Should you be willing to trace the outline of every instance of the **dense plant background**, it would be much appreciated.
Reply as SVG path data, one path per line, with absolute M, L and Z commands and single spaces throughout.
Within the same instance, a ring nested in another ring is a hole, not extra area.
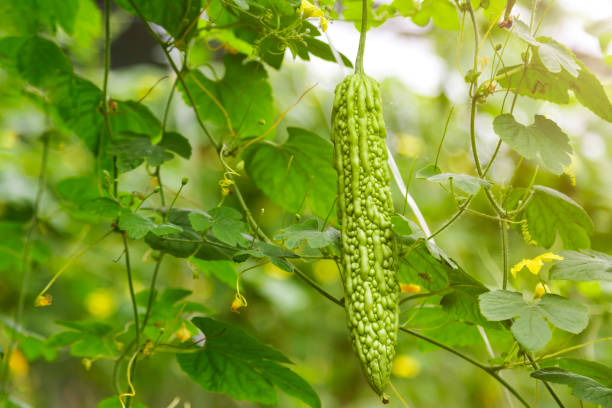
M 19 0 L 0 3 L 0 327 L 2 407 L 247 407 L 251 406 L 372 407 L 381 403 L 364 380 L 348 341 L 337 260 L 336 179 L 329 136 L 334 87 L 350 69 L 357 47 L 362 1 L 323 1 L 312 5 L 294 0 Z M 397 0 L 371 3 L 364 70 L 381 82 L 389 144 L 403 180 L 434 235 L 423 231 L 402 189 L 393 182 L 403 299 L 400 334 L 392 381 L 391 406 L 440 407 L 523 406 L 612 407 L 612 203 L 611 9 L 605 2 L 501 1 Z

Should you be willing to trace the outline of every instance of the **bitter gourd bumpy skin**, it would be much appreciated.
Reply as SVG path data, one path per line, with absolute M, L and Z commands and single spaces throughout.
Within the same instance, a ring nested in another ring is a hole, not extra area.
M 334 146 L 334 163 L 338 176 L 338 205 L 341 228 L 341 263 L 345 293 L 345 306 L 352 345 L 361 362 L 362 367 L 369 383 L 376 393 L 383 396 L 390 376 L 397 338 L 398 324 L 398 299 L 400 291 L 394 254 L 395 246 L 391 220 L 393 206 L 389 184 L 389 172 L 387 162 L 386 133 L 383 117 L 379 85 L 377 81 L 361 72 L 347 76 L 336 88 L 332 117 L 332 139 Z

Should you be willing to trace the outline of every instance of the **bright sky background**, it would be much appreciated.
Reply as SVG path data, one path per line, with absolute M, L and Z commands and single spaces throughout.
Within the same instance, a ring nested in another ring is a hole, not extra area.
M 420 94 L 431 96 L 438 94 L 441 86 L 445 86 L 450 98 L 457 101 L 465 97 L 465 83 L 455 68 L 448 72 L 445 64 L 432 50 L 432 44 L 428 38 L 415 36 L 407 37 L 399 32 L 417 32 L 425 30 L 413 24 L 409 19 L 399 17 L 388 21 L 382 26 L 368 31 L 364 65 L 365 71 L 370 75 L 379 79 L 392 76 L 400 79 L 412 90 Z M 551 36 L 571 49 L 582 53 L 600 57 L 601 52 L 596 38 L 585 31 L 586 23 L 598 20 L 612 19 L 612 0 L 556 0 L 564 10 L 564 20 L 557 22 L 545 21 L 540 33 Z M 358 45 L 355 34 L 355 27 L 351 22 L 335 21 L 329 25 L 327 33 L 336 48 L 344 53 L 349 59 L 354 60 Z M 320 84 L 325 88 L 333 89 L 341 76 L 339 69 L 335 71 L 337 75 L 330 75 L 330 63 L 313 57 L 308 66 L 315 78 L 321 78 Z M 523 21 L 528 20 L 529 11 L 516 6 L 512 15 L 518 15 Z M 449 36 L 456 37 L 456 32 L 449 32 Z

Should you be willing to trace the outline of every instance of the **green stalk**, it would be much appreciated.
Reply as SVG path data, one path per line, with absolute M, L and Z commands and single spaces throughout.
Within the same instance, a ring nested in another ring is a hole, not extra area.
M 361 25 L 359 46 L 356 59 L 355 66 L 355 73 L 360 74 L 364 74 L 363 64 L 363 60 L 365 45 L 366 36 L 367 28 L 367 0 L 363 0 L 362 7 L 362 18 Z

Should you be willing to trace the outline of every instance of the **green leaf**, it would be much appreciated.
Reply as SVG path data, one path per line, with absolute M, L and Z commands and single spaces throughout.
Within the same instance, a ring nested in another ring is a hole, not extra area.
M 172 341 L 175 333 L 185 324 L 186 328 L 194 335 L 197 334 L 197 330 L 187 318 L 187 315 L 195 313 L 200 314 L 214 314 L 213 310 L 201 304 L 184 299 L 193 293 L 189 290 L 178 288 L 166 288 L 162 293 L 154 292 L 153 301 L 150 312 L 149 318 L 143 332 L 145 338 L 159 342 L 167 342 Z M 137 305 L 144 309 L 148 306 L 150 291 L 146 289 L 136 294 Z M 140 316 L 144 320 L 144 313 Z
M 121 210 L 120 204 L 111 198 L 103 197 L 99 197 L 95 181 L 88 177 L 72 177 L 61 180 L 57 183 L 56 188 L 57 193 L 61 200 L 62 207 L 72 216 L 78 219 L 82 219 L 92 223 L 104 220 L 113 220 L 118 216 Z
M 117 105 L 116 111 L 110 112 L 111 133 L 112 132 L 114 139 L 121 135 L 125 135 L 129 137 L 135 135 L 143 135 L 152 140 L 157 139 L 161 134 L 161 123 L 148 107 L 141 102 L 133 101 L 115 101 Z
M 18 329 L 13 332 L 14 328 L 12 322 L 4 321 L 5 322 L 0 321 L 0 324 L 4 326 L 8 336 L 14 334 L 20 350 L 29 362 L 34 361 L 41 357 L 50 362 L 57 358 L 57 351 L 54 347 L 49 345 L 43 337 L 35 333 L 28 332 L 22 329 Z M 3 356 L 3 351 L 0 347 L 0 356 Z
M 258 259 L 269 258 L 272 264 L 288 272 L 292 273 L 294 269 L 293 265 L 286 260 L 286 258 L 295 258 L 296 254 L 278 246 L 259 241 L 255 241 L 253 247 L 248 249 L 239 251 L 234 254 L 233 259 L 237 262 L 241 262 L 246 260 L 245 255 L 251 256 Z
M 418 170 L 416 174 L 416 178 L 422 179 L 426 179 L 431 177 L 437 175 L 441 174 L 441 171 L 439 167 L 433 164 L 430 164 L 425 167 Z
M 520 315 L 528 310 L 528 306 L 525 302 L 521 293 L 502 290 L 496 290 L 480 295 L 480 308 L 483 314 L 488 320 L 497 321 L 507 320 Z
M 559 128 L 555 122 L 540 115 L 535 115 L 534 123 L 528 126 L 525 126 L 515 121 L 514 117 L 510 114 L 502 114 L 494 119 L 493 125 L 495 132 L 505 142 L 520 154 L 528 159 L 536 160 L 541 163 L 554 174 L 560 174 L 564 171 L 564 167 L 570 166 L 571 160 L 572 149 L 569 143 L 569 139 L 565 133 Z
M 564 259 L 555 263 L 550 270 L 550 279 L 581 281 L 603 280 L 606 281 L 612 281 L 612 256 L 600 252 L 588 250 L 583 250 L 579 252 L 573 251 L 563 251 L 559 253 Z
M 126 231 L 129 238 L 136 240 L 143 238 L 151 230 L 156 227 L 156 224 L 150 219 L 144 216 L 125 210 L 119 217 L 118 228 L 123 231 Z
M 158 225 L 151 230 L 151 232 L 158 236 L 162 236 L 172 234 L 178 234 L 182 232 L 184 230 L 179 226 L 168 223 L 164 223 Z
M 247 225 L 242 221 L 242 214 L 238 211 L 230 207 L 217 207 L 209 210 L 210 220 L 210 228 L 213 235 L 222 242 L 232 246 L 248 247 L 248 241 L 244 235 L 248 230 Z M 196 226 L 200 227 L 204 226 L 204 219 L 196 214 L 191 214 L 190 219 L 195 230 L 199 230 Z M 192 223 L 194 218 L 197 220 L 195 225 Z
M 572 91 L 580 103 L 605 120 L 612 122 L 612 105 L 603 87 L 599 81 L 580 61 L 576 60 L 580 68 L 577 79 L 564 71 L 557 73 L 550 72 L 538 59 L 528 65 L 525 76 L 521 65 L 510 66 L 499 70 L 499 83 L 505 88 L 516 89 L 520 83 L 519 94 L 528 96 L 535 99 L 543 99 L 558 104 L 566 104 L 570 103 L 569 91 Z
M 225 75 L 220 81 L 214 81 L 207 78 L 199 71 L 190 71 L 184 75 L 186 85 L 194 99 L 198 111 L 202 117 L 225 129 L 229 129 L 228 120 L 231 124 L 233 131 L 241 137 L 259 136 L 268 130 L 273 123 L 275 112 L 271 87 L 267 79 L 267 73 L 264 66 L 254 61 L 246 62 L 244 56 L 238 55 L 226 54 L 223 59 L 225 67 Z M 179 86 L 185 102 L 191 106 L 189 99 L 181 86 Z M 227 114 L 226 116 L 215 100 L 221 105 Z M 271 136 L 275 132 L 270 132 Z
M 563 330 L 576 334 L 582 332 L 588 324 L 588 308 L 581 303 L 553 294 L 545 294 L 536 306 L 543 316 L 553 325 Z
M 401 260 L 399 268 L 399 281 L 402 283 L 413 284 L 417 284 L 431 291 L 439 290 L 448 286 L 448 278 L 447 274 L 451 267 L 445 262 L 432 256 L 427 247 L 423 244 L 418 244 L 418 246 L 405 255 L 401 255 Z
M 70 345 L 70 354 L 77 357 L 95 358 L 104 357 L 113 357 L 117 351 L 117 346 L 112 335 L 114 335 L 112 326 L 105 323 L 95 321 L 87 322 L 57 322 L 70 330 L 58 333 L 50 337 L 47 341 L 48 345 L 54 347 L 62 347 Z
M 551 294 L 545 294 L 542 299 L 533 304 L 526 304 L 521 293 L 502 290 L 497 290 L 480 295 L 480 308 L 482 313 L 488 320 L 495 321 L 508 320 L 518 316 L 512 325 L 511 330 L 516 339 L 529 350 L 537 350 L 545 346 L 551 338 L 551 332 L 544 318 L 553 325 L 563 330 L 576 334 L 585 329 L 588 323 L 588 311 L 585 306 L 575 301 Z
M 553 359 L 542 360 L 542 366 L 556 365 L 565 370 L 590 378 L 607 387 L 612 387 L 612 368 L 600 363 L 593 361 L 584 359 L 572 358 L 553 358 Z
M 191 212 L 188 217 L 192 227 L 195 231 L 199 232 L 203 232 L 209 229 L 213 224 L 212 217 L 203 214 L 198 212 Z
M 158 166 L 174 157 L 171 153 L 167 152 L 163 146 L 151 144 L 149 137 L 134 136 L 131 138 L 114 142 L 108 149 L 108 153 L 117 156 L 117 169 L 121 172 L 128 172 L 140 166 L 146 159 L 149 165 L 153 167 Z
M 515 320 L 511 327 L 511 331 L 516 340 L 528 350 L 533 351 L 538 350 L 545 346 L 550 340 L 552 338 L 552 334 L 548 325 L 544 319 L 533 309 L 528 309 L 524 314 Z
M 291 213 L 301 213 L 305 202 L 313 213 L 322 218 L 326 218 L 332 208 L 337 192 L 336 180 L 337 176 L 332 164 L 333 157 L 332 144 L 328 141 L 309 131 L 303 129 L 290 127 L 288 140 L 284 144 L 256 143 L 243 152 L 246 170 L 257 186 L 276 203 Z M 329 217 L 335 217 L 335 210 Z
M 573 54 L 565 47 L 554 40 L 547 37 L 540 37 L 536 39 L 530 34 L 529 29 L 526 24 L 521 21 L 514 21 L 512 32 L 537 49 L 539 58 L 542 63 L 551 73 L 560 73 L 563 67 L 572 77 L 578 77 L 578 71 L 580 67 L 577 63 Z
M 321 407 L 320 400 L 310 385 L 290 370 L 278 363 L 291 363 L 288 359 L 275 349 L 260 343 L 240 329 L 208 318 L 196 318 L 192 321 L 203 333 L 206 339 L 205 343 L 200 351 L 177 354 L 177 359 L 181 368 L 195 381 L 209 392 L 223 392 L 235 399 L 255 402 L 272 405 L 278 402 L 275 387 L 301 400 L 312 407 Z
M 23 78 L 34 86 L 46 88 L 52 87 L 59 82 L 72 75 L 72 65 L 66 56 L 59 47 L 54 42 L 35 36 L 27 39 L 22 43 L 17 56 L 16 66 Z
M 94 180 L 88 177 L 70 177 L 59 181 L 56 185 L 56 190 L 60 198 L 76 205 L 80 205 L 99 197 L 99 194 L 95 184 Z
M 457 320 L 469 323 L 477 324 L 481 326 L 499 329 L 503 327 L 499 324 L 489 322 L 481 313 L 478 300 L 479 295 L 486 292 L 486 289 L 474 287 L 459 287 L 448 294 L 443 296 L 439 303 L 443 309 Z
M 553 189 L 542 186 L 534 186 L 534 192 L 529 202 L 521 213 L 520 218 L 527 221 L 527 227 L 532 239 L 539 245 L 549 249 L 554 243 L 556 235 L 559 234 L 565 249 L 576 249 L 587 248 L 591 245 L 589 237 L 593 232 L 593 223 L 589 216 L 583 208 L 569 197 Z
M 432 338 L 440 342 L 449 347 L 463 347 L 483 344 L 482 343 L 482 338 L 476 326 L 457 321 L 449 321 L 448 323 L 434 327 L 426 331 L 427 336 Z M 438 347 L 427 342 L 419 340 L 418 347 L 420 351 L 425 352 L 439 350 Z
M 441 173 L 429 177 L 428 180 L 434 182 L 441 182 L 451 180 L 454 186 L 455 186 L 467 193 L 471 195 L 477 194 L 481 187 L 484 188 L 491 188 L 491 183 L 483 179 L 476 177 L 464 174 L 446 173 Z
M 183 33 L 198 17 L 201 5 L 199 1 L 183 0 L 175 0 L 170 2 L 163 0 L 134 0 L 135 5 L 145 19 L 165 28 L 168 33 L 177 39 L 179 39 Z M 128 12 L 138 17 L 138 15 L 128 0 L 114 0 L 114 2 Z
M 92 47 L 95 40 L 100 36 L 102 29 L 102 14 L 96 3 L 92 0 L 79 0 L 78 10 L 75 18 L 73 34 L 72 35 L 78 47 L 84 49 Z
M 418 10 L 414 0 L 393 0 L 392 4 L 398 11 L 403 17 L 408 17 L 413 14 Z
M 102 98 L 102 93 L 100 89 L 92 83 L 77 76 L 71 76 L 54 89 L 52 93 L 52 97 L 59 121 L 68 129 L 74 133 L 92 152 L 97 152 L 98 148 L 98 139 L 102 129 L 103 117 L 99 110 Z
M 118 202 L 110 198 L 104 197 L 99 197 L 84 203 L 80 206 L 80 210 L 104 220 L 113 220 L 118 217 L 121 211 L 121 207 Z
M 328 44 L 315 38 L 311 37 L 306 37 L 305 39 L 307 46 L 308 51 L 313 55 L 318 57 L 324 60 L 332 62 L 337 62 L 330 47 Z M 352 63 L 343 53 L 339 53 L 341 59 L 344 65 L 349 68 L 354 68 Z
M 192 152 L 192 148 L 187 138 L 176 132 L 165 132 L 161 140 L 158 145 L 165 148 L 167 150 L 174 152 L 180 156 L 186 159 L 190 159 Z
M 159 236 L 150 231 L 145 237 L 145 241 L 151 248 L 165 252 L 179 258 L 186 258 L 193 254 L 202 245 L 202 239 L 198 233 L 192 229 L 189 217 L 193 212 L 188 210 L 173 208 L 168 215 L 168 223 L 181 229 L 180 233 Z
M 335 233 L 338 230 L 330 229 L 321 232 L 319 222 L 315 219 L 309 219 L 299 224 L 295 224 L 285 228 L 275 235 L 274 240 L 284 240 L 287 248 L 291 249 L 298 248 L 305 240 L 310 248 L 322 248 L 334 243 L 338 237 Z
M 537 379 L 559 384 L 565 384 L 571 387 L 573 395 L 580 399 L 594 404 L 598 404 L 605 408 L 612 408 L 612 389 L 604 386 L 592 379 L 581 375 L 570 372 L 561 368 L 553 367 L 539 369 L 530 375 Z
M 194 256 L 189 258 L 189 260 L 197 269 L 199 271 L 203 273 L 207 276 L 213 276 L 225 284 L 232 289 L 236 289 L 236 283 L 238 279 L 238 274 L 233 262 L 224 260 L 203 260 Z
M 457 31 L 460 27 L 460 23 L 456 8 L 449 0 L 424 0 L 421 4 L 418 11 L 412 16 L 413 23 L 424 27 L 432 18 L 434 25 L 445 30 Z

